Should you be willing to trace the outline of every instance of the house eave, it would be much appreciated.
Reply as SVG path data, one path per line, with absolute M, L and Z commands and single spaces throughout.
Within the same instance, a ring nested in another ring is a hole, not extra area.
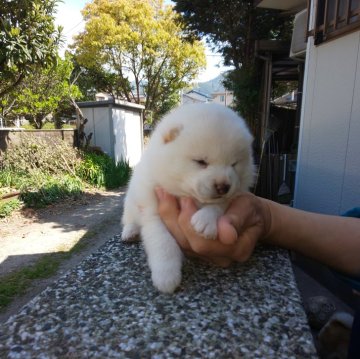
M 286 0 L 288 1 L 280 0 L 256 0 L 255 3 L 255 7 L 274 9 L 285 11 L 289 11 L 293 9 L 305 8 L 307 3 L 306 0 Z

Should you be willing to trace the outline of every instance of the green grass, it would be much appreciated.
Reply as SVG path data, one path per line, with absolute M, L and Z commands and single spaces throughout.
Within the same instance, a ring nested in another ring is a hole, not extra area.
M 21 208 L 22 204 L 22 202 L 18 199 L 13 199 L 5 202 L 0 202 L 0 218 L 4 218 L 10 215 L 13 211 L 18 209 Z
M 61 264 L 66 260 L 71 258 L 74 253 L 78 253 L 86 247 L 86 244 L 78 242 L 70 251 L 43 255 L 36 263 L 30 266 L 27 266 L 19 270 L 0 278 L 0 311 L 7 307 L 13 300 L 15 298 L 24 294 L 31 286 L 34 280 L 44 279 L 49 278 L 57 273 Z
M 28 266 L 22 269 L 0 278 L 0 310 L 2 310 L 11 303 L 14 298 L 20 295 L 23 295 L 29 287 L 33 280 L 49 278 L 56 273 L 62 261 L 63 253 L 46 255 L 38 260 L 34 265 Z
M 103 232 L 103 228 L 109 225 L 110 221 L 109 220 L 95 226 L 85 233 L 77 243 L 68 251 L 49 254 L 45 254 L 32 265 L 23 268 L 0 278 L 0 311 L 4 310 L 15 298 L 25 294 L 28 289 L 31 288 L 33 281 L 43 279 L 50 278 L 58 272 L 59 268 L 63 262 L 70 259 L 74 254 L 78 254 L 86 248 L 90 239 Z

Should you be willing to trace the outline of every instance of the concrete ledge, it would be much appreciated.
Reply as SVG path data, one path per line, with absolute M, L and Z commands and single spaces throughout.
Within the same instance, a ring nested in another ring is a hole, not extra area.
M 92 255 L 33 300 L 16 315 L 10 318 L 0 331 L 0 357 L 57 357 L 96 358 L 250 358 L 317 358 L 311 335 L 294 278 L 287 251 L 266 247 L 257 248 L 252 258 L 244 265 L 239 264 L 227 269 L 216 268 L 196 261 L 186 261 L 183 270 L 183 281 L 178 291 L 172 295 L 163 295 L 153 288 L 142 245 L 125 245 L 116 237 L 107 242 L 97 253 Z

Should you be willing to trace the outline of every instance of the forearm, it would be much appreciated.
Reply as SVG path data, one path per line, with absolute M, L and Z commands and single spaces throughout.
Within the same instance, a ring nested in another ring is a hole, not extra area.
M 266 237 L 263 241 L 295 251 L 312 258 L 337 270 L 353 275 L 360 275 L 360 219 L 346 217 L 325 215 L 307 212 L 284 206 L 264 199 L 263 202 L 268 207 L 271 214 L 271 223 L 269 231 Z

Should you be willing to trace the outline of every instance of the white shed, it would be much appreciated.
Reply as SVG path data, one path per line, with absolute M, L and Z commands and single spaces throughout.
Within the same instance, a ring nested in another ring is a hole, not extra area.
M 85 126 L 85 134 L 93 133 L 91 144 L 99 147 L 106 153 L 118 162 L 122 159 L 126 159 L 132 167 L 136 165 L 140 159 L 143 149 L 143 114 L 144 106 L 119 100 L 111 99 L 103 101 L 79 102 L 78 105 L 82 110 L 84 117 L 88 119 L 88 123 Z

